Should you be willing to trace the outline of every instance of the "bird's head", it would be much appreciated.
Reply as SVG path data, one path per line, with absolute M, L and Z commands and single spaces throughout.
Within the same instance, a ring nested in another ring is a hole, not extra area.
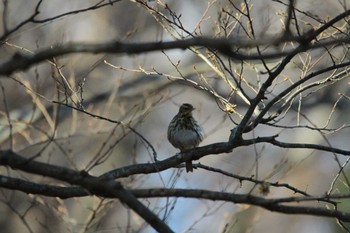
M 192 111 L 195 109 L 191 104 L 185 103 L 181 105 L 179 109 L 179 114 L 184 115 L 191 115 Z

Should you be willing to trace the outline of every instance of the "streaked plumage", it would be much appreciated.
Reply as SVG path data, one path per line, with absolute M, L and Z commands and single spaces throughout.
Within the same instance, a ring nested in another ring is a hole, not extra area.
M 180 106 L 179 111 L 172 120 L 169 125 L 167 134 L 169 142 L 176 148 L 180 149 L 180 151 L 183 151 L 197 147 L 203 139 L 202 132 L 201 128 L 193 117 L 192 112 L 194 109 L 191 104 L 185 103 Z M 192 162 L 187 160 L 186 165 L 186 172 L 192 172 L 193 170 Z

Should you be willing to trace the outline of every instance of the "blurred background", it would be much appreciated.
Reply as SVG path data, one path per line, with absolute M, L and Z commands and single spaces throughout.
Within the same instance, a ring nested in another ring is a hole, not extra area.
M 248 61 L 232 60 L 206 48 L 193 48 L 185 50 L 170 50 L 133 55 L 117 54 L 77 54 L 54 58 L 36 65 L 27 70 L 1 77 L 0 112 L 0 150 L 12 149 L 27 158 L 40 154 L 36 160 L 89 172 L 94 175 L 100 175 L 110 170 L 128 165 L 154 161 L 152 150 L 141 138 L 129 130 L 129 126 L 137 130 L 155 148 L 159 161 L 174 155 L 179 151 L 172 147 L 166 137 L 168 124 L 182 103 L 190 103 L 196 108 L 194 115 L 204 130 L 204 139 L 201 145 L 228 141 L 230 132 L 243 117 L 248 106 L 247 101 L 239 95 L 235 87 L 239 83 L 248 97 L 252 99 L 268 76 L 262 60 Z M 5 38 L 0 47 L 0 63 L 7 61 L 17 52 L 29 54 L 42 49 L 73 42 L 105 43 L 114 40 L 125 42 L 148 42 L 167 41 L 201 36 L 251 39 L 283 34 L 289 1 L 233 1 L 222 0 L 206 1 L 198 0 L 176 1 L 118 1 L 111 5 L 109 1 L 77 0 L 73 1 L 43 0 L 39 6 L 39 14 L 34 17 L 36 21 L 25 24 Z M 102 199 L 94 196 L 81 198 L 61 199 L 22 193 L 18 191 L 0 189 L 0 232 L 154 232 L 140 217 L 115 200 Z M 244 135 L 245 139 L 279 134 L 280 141 L 319 144 L 349 150 L 349 101 L 342 97 L 349 94 L 347 68 L 319 75 L 298 87 L 299 93 L 294 90 L 271 110 L 279 109 L 286 101 L 287 105 L 274 125 L 260 125 L 252 132 Z M 220 169 L 236 175 L 272 182 L 286 183 L 312 195 L 348 193 L 348 181 L 340 171 L 349 172 L 346 157 L 313 150 L 280 148 L 265 143 L 247 147 L 239 147 L 229 154 L 209 155 L 199 160 L 201 164 Z M 345 232 L 334 219 L 310 216 L 273 213 L 258 207 L 213 201 L 178 198 L 143 199 L 143 203 L 164 219 L 175 232 L 309 232 Z M 152 175 L 138 175 L 121 180 L 128 188 L 152 188 L 157 187 L 203 189 L 244 194 L 265 195 L 254 182 L 242 181 L 202 169 L 187 174 L 183 169 L 175 168 Z M 329 47 L 299 54 L 284 70 L 267 92 L 265 104 L 286 88 L 315 71 L 348 61 L 347 46 L 342 47 Z M 291 32 L 296 35 L 317 28 L 346 9 L 350 1 L 312 0 L 297 2 Z M 4 0 L 0 5 L 2 15 L 1 36 L 34 14 L 39 1 Z M 1 167 L 0 173 L 42 183 L 63 185 L 54 180 Z M 285 188 L 270 187 L 267 198 L 294 196 L 293 192 Z M 89 116 L 53 101 L 75 106 L 83 106 L 86 111 L 121 123 L 117 124 Z M 338 27 L 324 33 L 324 38 L 331 38 L 347 32 L 347 22 L 339 22 Z M 293 43 L 276 46 L 271 45 L 261 48 L 262 54 L 296 47 Z M 281 59 L 264 60 L 266 66 L 273 70 Z M 346 198 L 337 205 L 340 210 L 349 210 L 348 202 Z M 248 54 L 257 50 L 253 49 L 237 49 Z M 325 203 L 311 204 L 325 207 Z M 304 88 L 313 83 L 315 88 Z

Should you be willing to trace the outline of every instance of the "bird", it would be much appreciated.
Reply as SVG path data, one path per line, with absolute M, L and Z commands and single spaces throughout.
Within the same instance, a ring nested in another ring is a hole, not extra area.
M 168 141 L 176 148 L 180 149 L 180 152 L 183 152 L 189 149 L 195 148 L 202 142 L 203 138 L 202 129 L 195 119 L 193 118 L 192 113 L 195 108 L 189 103 L 185 103 L 180 106 L 178 113 L 174 117 L 169 124 L 167 134 Z M 192 161 L 186 161 L 186 172 L 193 172 Z

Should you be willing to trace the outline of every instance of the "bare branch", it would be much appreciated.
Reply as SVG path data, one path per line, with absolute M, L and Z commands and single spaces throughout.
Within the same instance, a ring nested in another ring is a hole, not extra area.
M 123 187 L 120 182 L 109 180 L 103 180 L 89 175 L 85 172 L 78 172 L 70 169 L 33 161 L 29 159 L 25 159 L 17 155 L 11 151 L 2 151 L 0 154 L 0 164 L 10 166 L 15 169 L 20 169 L 24 171 L 50 177 L 76 185 L 79 185 L 90 192 L 88 193 L 106 197 L 116 197 L 134 211 L 138 214 L 156 230 L 160 232 L 173 232 L 168 226 L 145 206 L 135 198 L 135 196 Z
M 302 214 L 318 216 L 322 216 L 333 217 L 343 221 L 350 221 L 350 213 L 336 210 L 332 210 L 327 208 L 314 207 L 308 206 L 297 206 L 287 205 L 281 204 L 286 201 L 283 198 L 279 199 L 268 199 L 260 197 L 250 195 L 242 194 L 237 194 L 221 192 L 216 192 L 204 190 L 192 189 L 194 190 L 172 189 L 141 189 L 139 190 L 133 190 L 132 192 L 135 196 L 148 198 L 153 197 L 170 197 L 168 196 L 176 197 L 197 198 L 208 199 L 214 201 L 227 201 L 232 202 L 238 204 L 249 204 L 259 206 L 274 212 L 278 212 L 286 214 Z M 288 202 L 292 200 L 295 202 L 301 201 L 296 197 L 294 198 L 289 198 Z M 308 200 L 318 200 L 316 197 L 312 197 Z M 308 199 L 309 198 L 303 197 L 299 198 L 302 200 Z M 322 197 L 321 199 L 326 197 Z
M 112 5 L 115 3 L 121 1 L 119 0 L 108 0 L 107 4 L 103 2 L 106 0 L 102 0 L 94 5 L 93 6 L 82 9 L 77 10 L 64 13 L 56 16 L 43 19 L 36 19 L 36 17 L 40 14 L 40 10 L 39 10 L 43 1 L 44 0 L 39 0 L 35 8 L 35 10 L 33 14 L 25 20 L 20 23 L 16 26 L 11 29 L 8 29 L 5 27 L 4 35 L 0 36 L 0 41 L 5 41 L 12 34 L 17 31 L 24 26 L 30 23 L 40 24 L 53 21 L 69 15 L 79 14 L 81 13 L 90 11 L 98 9 L 105 6 Z
M 308 33 L 302 36 L 287 38 L 275 36 L 270 38 L 256 40 L 236 39 L 222 39 L 200 38 L 202 37 L 174 41 L 164 42 L 134 43 L 125 43 L 116 41 L 106 42 L 99 44 L 73 43 L 55 46 L 51 48 L 42 49 L 33 54 L 26 55 L 26 54 L 17 53 L 8 61 L 0 65 L 0 75 L 9 75 L 16 71 L 24 70 L 45 60 L 51 59 L 54 57 L 60 57 L 64 55 L 76 53 L 90 53 L 94 54 L 101 53 L 124 54 L 137 54 L 149 52 L 173 49 L 187 49 L 194 46 L 202 46 L 216 50 L 229 57 L 240 61 L 245 60 L 275 59 L 286 56 L 284 61 L 273 75 L 280 73 L 283 69 L 296 54 L 305 51 L 331 45 L 338 45 L 349 42 L 350 38 L 345 38 L 336 40 L 326 41 L 312 45 L 308 45 L 315 37 L 328 28 L 323 26 L 321 30 L 319 29 L 314 32 Z M 300 43 L 298 48 L 291 51 L 287 51 L 271 53 L 257 54 L 245 54 L 235 51 L 235 48 L 249 48 L 269 44 L 278 45 L 287 42 L 294 42 Z

